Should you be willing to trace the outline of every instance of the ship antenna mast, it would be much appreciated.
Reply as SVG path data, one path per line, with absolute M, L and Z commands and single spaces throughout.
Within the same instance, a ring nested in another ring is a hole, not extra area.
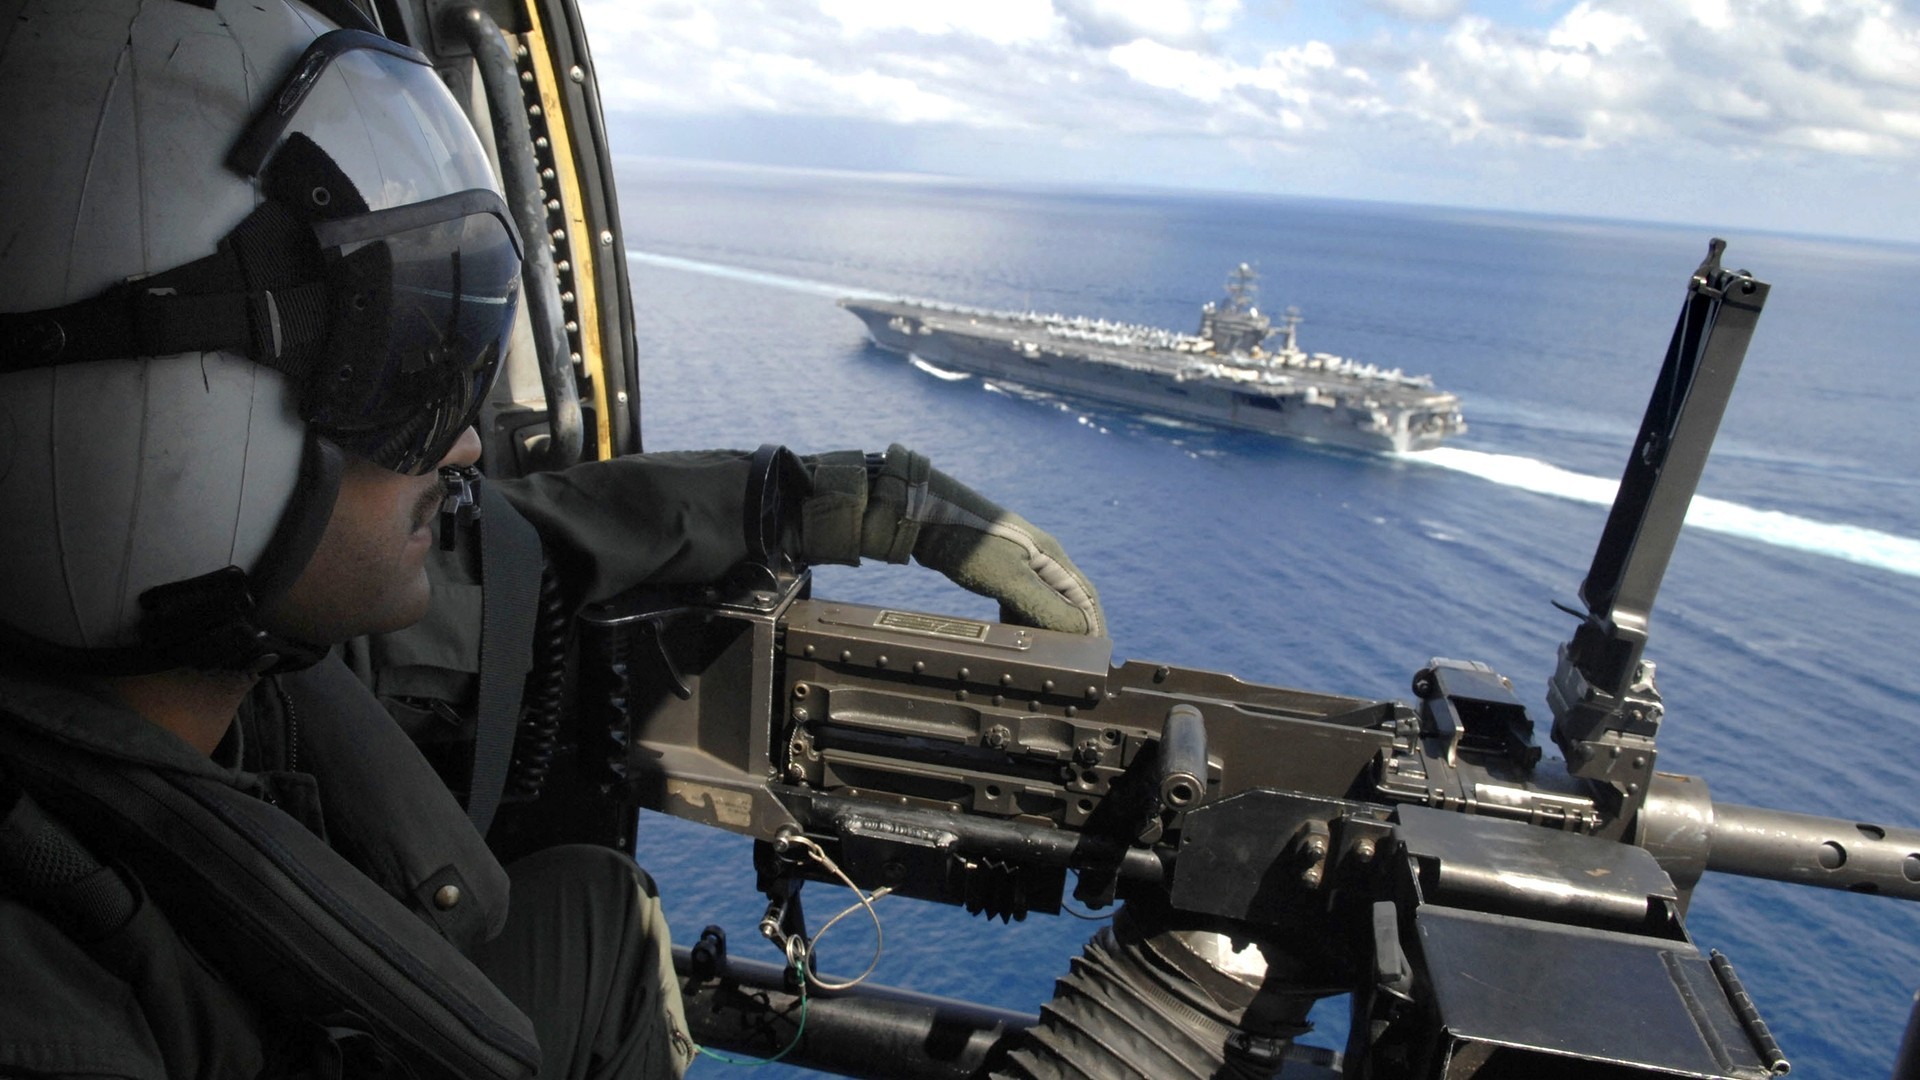
M 1248 313 L 1252 311 L 1254 300 L 1258 291 L 1258 275 L 1248 263 L 1239 263 L 1226 282 L 1227 310 L 1238 313 Z

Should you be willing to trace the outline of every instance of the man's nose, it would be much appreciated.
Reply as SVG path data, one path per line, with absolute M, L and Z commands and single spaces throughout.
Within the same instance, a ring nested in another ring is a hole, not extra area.
M 476 429 L 470 425 L 462 433 L 438 464 L 437 468 L 464 467 L 471 466 L 477 462 L 481 453 L 481 443 Z

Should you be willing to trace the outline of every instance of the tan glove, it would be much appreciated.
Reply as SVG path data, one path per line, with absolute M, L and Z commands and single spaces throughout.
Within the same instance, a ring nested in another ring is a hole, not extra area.
M 1066 632 L 1105 635 L 1106 625 L 1095 587 L 1069 560 L 1055 538 L 935 469 L 925 457 L 895 443 L 882 458 L 840 454 L 823 455 L 812 460 L 813 494 L 803 503 L 799 555 L 806 562 L 856 563 L 861 556 L 901 564 L 911 558 L 973 592 L 999 601 L 1003 621 Z

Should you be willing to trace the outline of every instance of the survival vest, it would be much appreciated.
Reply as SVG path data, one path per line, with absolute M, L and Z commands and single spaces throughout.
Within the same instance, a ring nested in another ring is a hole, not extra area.
M 0 684 L 0 764 L 24 793 L 8 823 L 29 842 L 13 846 L 76 884 L 85 898 L 54 919 L 135 990 L 155 1024 L 163 1055 L 192 1057 L 193 1046 L 168 1048 L 168 1029 L 200 1023 L 200 1046 L 220 1044 L 208 1030 L 240 1023 L 301 1026 L 358 1061 L 325 1072 L 387 1071 L 418 1077 L 532 1077 L 540 1056 L 530 1021 L 465 957 L 461 948 L 496 933 L 506 914 L 506 876 L 456 801 L 381 707 L 336 658 L 280 679 L 284 701 L 299 717 L 300 773 L 236 774 L 184 753 L 177 762 L 117 753 L 101 722 L 118 718 L 110 708 L 68 690 L 13 679 Z M 199 1073 L 198 1062 L 169 1060 L 169 1072 Z M 88 855 L 119 871 L 89 871 Z M 201 961 L 220 975 L 194 977 Z

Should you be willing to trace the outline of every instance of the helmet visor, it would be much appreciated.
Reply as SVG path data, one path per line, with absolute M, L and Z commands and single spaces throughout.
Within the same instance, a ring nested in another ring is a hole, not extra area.
M 418 475 L 434 467 L 475 418 L 496 378 L 519 304 L 521 252 L 502 199 L 483 188 L 388 210 L 320 223 L 314 228 L 328 262 L 328 282 L 333 308 L 328 346 L 309 376 L 302 403 L 303 415 L 317 430 L 349 452 L 394 471 Z
M 473 188 L 498 189 L 490 163 L 467 117 L 423 54 L 373 33 L 336 29 L 317 38 L 305 51 L 282 86 L 250 124 L 226 161 L 231 169 L 250 178 L 260 178 L 278 150 L 294 135 L 304 135 L 328 154 L 369 210 L 387 209 Z
M 375 34 L 338 29 L 315 40 L 228 157 L 229 167 L 299 196 L 325 259 L 329 314 L 326 347 L 312 363 L 302 389 L 301 413 L 316 431 L 357 456 L 403 474 L 431 470 L 473 422 L 500 369 L 518 310 L 522 248 L 479 141 L 466 117 L 423 55 Z

